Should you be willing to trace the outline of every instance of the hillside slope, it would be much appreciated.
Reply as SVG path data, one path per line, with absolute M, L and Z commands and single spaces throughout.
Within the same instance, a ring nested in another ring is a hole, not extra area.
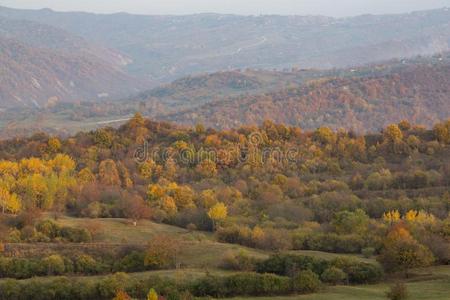
M 65 102 L 96 100 L 103 98 L 123 97 L 136 91 L 140 85 L 118 68 L 113 67 L 108 63 L 92 56 L 79 53 L 69 54 L 48 49 L 30 47 L 16 40 L 0 38 L 0 63 L 2 67 L 0 71 L 0 108 L 19 107 L 41 107 L 50 106 L 60 101 Z
M 0 15 L 17 19 L 26 19 L 55 26 L 94 42 L 116 49 L 132 58 L 133 62 L 128 65 L 129 71 L 162 83 L 192 74 L 240 68 L 288 68 L 294 66 L 305 68 L 323 68 L 344 67 L 400 57 L 410 57 L 449 50 L 450 30 L 450 11 L 446 9 L 418 12 L 408 14 L 375 16 L 371 15 L 339 19 L 317 16 L 304 17 L 300 16 L 244 16 L 208 14 L 181 16 L 143 16 L 124 14 L 103 15 L 84 13 L 65 13 L 48 10 L 19 10 L 0 8 Z
M 388 64 L 353 70 L 354 76 L 327 77 L 311 80 L 307 83 L 262 94 L 236 97 L 207 104 L 195 109 L 173 114 L 164 118 L 170 120 L 192 125 L 198 123 L 221 128 L 227 128 L 250 123 L 260 123 L 266 119 L 293 125 L 299 125 L 304 128 L 312 128 L 322 126 L 352 129 L 359 131 L 372 131 L 377 130 L 388 124 L 405 119 L 426 125 L 431 125 L 436 121 L 448 118 L 450 114 L 450 57 L 436 57 L 415 62 L 400 62 L 396 64 Z
M 87 41 L 80 37 L 55 27 L 31 21 L 10 19 L 0 17 L 0 61 L 2 68 L 0 72 L 0 108 L 14 108 L 35 107 L 41 108 L 58 102 L 91 101 L 102 99 L 123 97 L 138 92 L 146 85 L 142 82 L 126 74 L 124 67 L 129 61 L 127 57 L 118 52 Z

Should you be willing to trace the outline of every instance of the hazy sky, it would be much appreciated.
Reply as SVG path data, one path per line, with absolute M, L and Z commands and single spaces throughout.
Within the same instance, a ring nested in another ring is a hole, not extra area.
M 340 17 L 370 13 L 375 14 L 398 13 L 437 8 L 450 7 L 450 0 L 0 0 L 0 5 L 4 6 L 22 8 L 42 8 L 46 7 L 64 11 L 86 11 L 106 13 L 125 11 L 126 12 L 144 14 L 187 14 L 205 12 L 244 14 L 271 14 L 324 15 Z

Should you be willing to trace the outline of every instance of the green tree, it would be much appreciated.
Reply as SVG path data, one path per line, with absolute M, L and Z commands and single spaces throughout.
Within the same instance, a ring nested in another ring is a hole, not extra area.
M 331 223 L 336 233 L 341 234 L 347 234 L 356 233 L 360 234 L 366 231 L 369 222 L 369 218 L 365 212 L 361 209 L 357 209 L 355 212 L 345 211 L 340 212 L 336 213 Z

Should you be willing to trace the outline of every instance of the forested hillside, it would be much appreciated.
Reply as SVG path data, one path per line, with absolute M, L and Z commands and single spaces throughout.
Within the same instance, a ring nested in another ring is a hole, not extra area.
M 218 131 L 200 126 L 189 128 L 147 120 L 138 114 L 118 129 L 106 128 L 78 134 L 66 139 L 40 134 L 24 139 L 0 141 L 0 278 L 14 278 L 19 280 L 0 280 L 0 299 L 45 299 L 68 299 L 110 299 L 121 293 L 143 299 L 152 287 L 160 295 L 231 297 L 236 296 L 285 295 L 317 292 L 322 285 L 375 283 L 413 276 L 414 282 L 434 279 L 445 295 L 445 274 L 426 279 L 416 268 L 441 265 L 443 273 L 450 260 L 449 220 L 450 196 L 450 121 L 437 124 L 430 130 L 405 122 L 390 125 L 379 134 L 359 135 L 344 131 L 335 132 L 325 127 L 310 131 L 267 121 L 260 127 L 246 126 L 230 130 Z M 163 276 L 181 268 L 197 275 L 173 279 Z M 25 279 L 51 275 L 78 276 L 76 280 L 60 277 Z M 167 273 L 135 273 L 165 269 Z M 106 276 L 83 279 L 92 275 Z
M 209 126 L 225 128 L 246 124 L 260 124 L 266 119 L 310 129 L 320 126 L 351 129 L 358 131 L 376 131 L 394 122 L 398 122 L 404 119 L 429 126 L 448 117 L 450 110 L 450 61 L 447 55 L 434 58 L 372 66 L 365 68 L 357 68 L 336 76 L 324 74 L 321 78 L 308 80 L 303 84 L 293 85 L 280 89 L 257 95 L 244 95 L 209 103 L 201 107 L 174 114 L 163 118 L 185 124 L 203 123 Z

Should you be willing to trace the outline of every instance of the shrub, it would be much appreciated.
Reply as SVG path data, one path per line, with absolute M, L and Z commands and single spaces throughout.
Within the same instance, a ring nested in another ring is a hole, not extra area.
M 212 296 L 213 297 L 224 297 L 226 294 L 225 284 L 223 279 L 215 276 L 206 276 L 202 278 L 193 283 L 192 287 L 192 291 L 195 296 L 200 297 Z
M 179 242 L 173 238 L 165 237 L 156 237 L 150 241 L 147 249 L 145 255 L 144 261 L 144 265 L 150 269 L 160 269 L 165 268 L 172 267 L 176 265 L 176 260 L 177 254 L 179 250 Z
M 366 247 L 361 250 L 361 254 L 366 258 L 368 258 L 372 257 L 375 253 L 375 248 L 371 247 Z
M 347 278 L 347 274 L 342 270 L 338 268 L 334 267 L 330 267 L 323 272 L 320 277 L 323 282 L 334 285 L 344 283 Z
M 345 271 L 348 275 L 349 281 L 353 284 L 357 284 L 374 283 L 379 281 L 383 276 L 383 272 L 382 268 L 378 265 L 366 263 L 357 263 L 359 264 L 354 264 L 347 267 Z
M 20 279 L 29 278 L 33 276 L 45 275 L 46 273 L 40 262 L 37 260 L 32 259 L 12 258 L 6 258 L 0 257 L 0 277 L 3 278 L 7 277 Z
M 98 264 L 95 259 L 90 256 L 85 254 L 82 254 L 77 256 L 74 260 L 74 264 L 75 272 L 85 274 L 94 274 L 99 273 L 100 269 L 99 265 Z
M 41 222 L 36 226 L 36 228 L 37 230 L 48 237 L 48 238 L 53 239 L 59 236 L 59 227 L 53 222 L 49 220 L 45 220 Z
M 398 283 L 390 287 L 390 289 L 386 294 L 387 298 L 391 300 L 404 300 L 408 298 L 408 293 L 406 285 L 402 283 Z
M 289 278 L 270 274 L 245 273 L 227 277 L 225 280 L 226 295 L 230 297 L 239 295 L 246 296 L 259 296 L 280 295 L 289 293 L 291 291 Z
M 44 269 L 46 274 L 49 275 L 59 275 L 64 273 L 65 269 L 65 265 L 64 260 L 61 256 L 57 255 L 52 255 L 48 257 L 47 257 L 42 260 L 42 266 Z
M 294 249 L 299 250 L 309 250 L 330 252 L 339 253 L 361 253 L 361 249 L 365 247 L 367 241 L 360 236 L 352 234 L 348 235 L 340 235 L 332 233 L 330 234 L 326 234 L 310 233 L 312 234 L 301 236 L 295 237 L 293 242 Z
M 309 270 L 305 270 L 307 271 L 302 271 L 297 274 L 292 280 L 293 289 L 295 292 L 304 293 L 312 293 L 317 292 L 320 287 L 321 283 L 317 274 Z
M 129 278 L 128 274 L 122 273 L 117 273 L 115 274 L 107 277 L 103 279 L 97 284 L 97 288 L 99 295 L 102 299 L 112 299 L 118 291 L 123 290 L 125 290 L 126 285 Z
M 273 273 L 279 275 L 290 276 L 294 275 L 298 271 L 310 270 L 317 274 L 320 274 L 326 269 L 330 266 L 330 262 L 322 259 L 315 258 L 310 256 L 306 256 L 285 254 L 276 254 L 263 261 L 257 263 L 256 269 L 258 273 Z
M 91 242 L 92 240 L 91 234 L 90 234 L 88 230 L 68 227 L 62 227 L 60 231 L 60 234 L 62 238 L 70 242 L 78 243 L 82 243 Z
M 222 263 L 222 267 L 225 269 L 241 271 L 254 271 L 257 260 L 251 257 L 246 253 L 242 251 L 240 251 L 240 252 L 236 254 L 232 252 L 228 252 L 224 255 Z
M 144 252 L 132 251 L 134 252 L 132 252 L 121 259 L 114 264 L 114 271 L 131 272 L 137 272 L 146 270 L 146 268 L 144 264 L 145 254 Z

